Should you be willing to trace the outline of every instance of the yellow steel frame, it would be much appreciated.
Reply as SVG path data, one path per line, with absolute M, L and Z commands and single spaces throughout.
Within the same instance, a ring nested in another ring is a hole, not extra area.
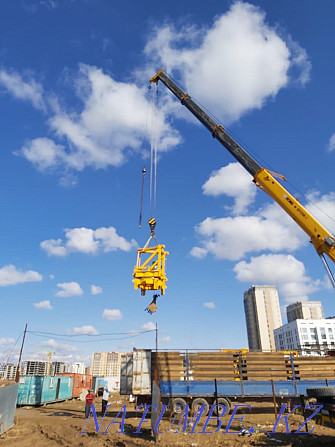
M 134 268 L 133 276 L 134 288 L 135 290 L 139 288 L 141 289 L 141 294 L 144 295 L 147 290 L 160 290 L 162 296 L 164 295 L 166 287 L 165 282 L 166 284 L 167 279 L 165 275 L 165 267 L 166 257 L 170 252 L 164 251 L 165 245 L 158 245 L 153 247 L 149 247 L 139 248 L 137 252 L 137 260 L 136 265 Z M 141 262 L 142 255 L 149 255 L 142 264 Z

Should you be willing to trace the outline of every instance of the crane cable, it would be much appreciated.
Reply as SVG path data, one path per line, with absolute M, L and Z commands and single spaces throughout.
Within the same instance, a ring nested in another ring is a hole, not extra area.
M 143 203 L 144 185 L 146 170 L 144 166 L 142 169 L 142 180 L 141 193 L 140 206 L 139 223 L 138 227 L 141 228 L 142 226 L 142 217 Z
M 150 174 L 150 209 L 151 217 L 155 217 L 156 211 L 157 189 L 157 164 L 158 142 L 158 130 L 157 121 L 158 99 L 158 83 L 153 86 L 152 90 L 151 107 L 151 141 Z
M 157 123 L 156 119 L 158 107 L 158 87 L 155 83 L 153 90 L 151 84 L 148 88 L 152 91 L 150 101 L 150 112 L 147 117 L 147 131 L 150 125 L 150 209 L 151 219 L 155 217 L 156 211 L 157 185 L 157 163 L 158 155 L 157 157 L 158 149 Z M 142 180 L 140 202 L 139 225 L 137 226 L 141 229 L 142 225 L 143 199 L 144 193 L 144 184 L 146 172 L 146 168 L 144 166 L 142 169 Z M 148 127 L 148 121 L 150 122 Z

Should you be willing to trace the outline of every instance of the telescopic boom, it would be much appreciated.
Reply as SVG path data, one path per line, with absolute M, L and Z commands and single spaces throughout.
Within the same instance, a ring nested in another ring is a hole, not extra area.
M 255 184 L 262 189 L 286 211 L 291 217 L 308 235 L 317 252 L 320 256 L 330 277 L 332 283 L 335 289 L 335 279 L 329 268 L 324 255 L 325 254 L 335 263 L 335 237 L 316 220 L 273 176 L 268 170 L 258 164 L 225 130 L 222 126 L 217 123 L 196 104 L 189 95 L 181 90 L 166 74 L 162 68 L 150 80 L 150 82 L 156 82 L 161 81 L 181 102 L 211 133 L 235 158 L 253 177 Z

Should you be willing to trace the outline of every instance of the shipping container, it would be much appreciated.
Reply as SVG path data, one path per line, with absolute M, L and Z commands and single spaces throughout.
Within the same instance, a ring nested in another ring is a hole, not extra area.
M 93 384 L 93 379 L 91 375 L 82 374 L 76 373 L 62 373 L 58 375 L 61 376 L 72 377 L 73 379 L 72 397 L 74 398 L 78 398 L 81 394 L 83 390 L 94 389 L 92 388 Z
M 72 398 L 73 377 L 59 376 L 20 376 L 19 382 L 18 397 L 17 405 L 38 405 L 70 399 Z

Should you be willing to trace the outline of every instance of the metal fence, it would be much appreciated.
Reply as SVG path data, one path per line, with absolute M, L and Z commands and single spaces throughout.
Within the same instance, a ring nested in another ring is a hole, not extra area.
M 18 392 L 18 383 L 1 388 L 0 389 L 0 435 L 1 435 L 8 430 L 14 425 L 14 421 L 16 405 Z

